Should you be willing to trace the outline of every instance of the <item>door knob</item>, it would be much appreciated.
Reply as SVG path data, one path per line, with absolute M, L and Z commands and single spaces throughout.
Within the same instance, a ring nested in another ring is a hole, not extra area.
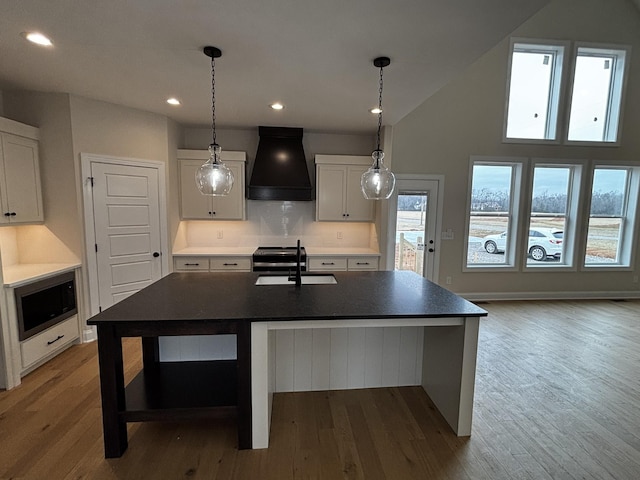
M 429 248 L 428 251 L 428 252 L 433 253 L 434 251 L 434 249 L 433 248 Z
M 154 258 L 156 258 L 160 256 L 160 253 L 158 252 L 154 252 L 153 255 Z

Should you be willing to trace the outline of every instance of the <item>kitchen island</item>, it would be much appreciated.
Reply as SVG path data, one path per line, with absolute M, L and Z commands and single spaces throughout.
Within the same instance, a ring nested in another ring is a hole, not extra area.
M 425 326 L 423 353 L 422 385 L 457 435 L 470 435 L 479 319 L 487 314 L 483 309 L 411 272 L 335 272 L 336 285 L 255 285 L 258 273 L 191 273 L 173 273 L 90 319 L 87 323 L 97 326 L 106 457 L 120 457 L 127 447 L 126 422 L 174 419 L 214 418 L 224 415 L 238 416 L 238 448 L 264 448 L 268 446 L 271 400 L 273 389 L 272 332 L 285 329 Z M 236 334 L 237 360 L 193 362 L 160 362 L 157 337 L 163 335 Z M 144 369 L 125 389 L 121 337 L 142 336 Z

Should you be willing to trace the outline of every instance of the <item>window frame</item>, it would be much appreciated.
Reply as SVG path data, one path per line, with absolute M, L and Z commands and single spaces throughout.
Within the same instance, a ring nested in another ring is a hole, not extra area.
M 627 84 L 628 80 L 631 51 L 631 46 L 622 44 L 607 44 L 588 42 L 574 42 L 571 60 L 571 67 L 568 91 L 566 99 L 566 108 L 563 137 L 565 145 L 582 146 L 606 146 L 613 147 L 620 146 Z M 585 56 L 604 57 L 616 52 L 624 52 L 624 57 L 622 67 L 617 59 L 611 81 L 612 85 L 609 92 L 609 105 L 614 98 L 618 97 L 619 103 L 617 107 L 617 119 L 611 120 L 612 112 L 609 106 L 606 113 L 607 130 L 611 129 L 613 123 L 615 123 L 616 131 L 615 140 L 569 140 L 569 131 L 577 62 L 578 57 L 581 49 L 592 50 Z
M 640 167 L 636 164 L 625 163 L 605 164 L 597 161 L 590 169 L 590 174 L 587 204 L 585 210 L 585 222 L 583 243 L 584 247 L 581 257 L 581 271 L 633 271 L 636 263 L 637 248 L 634 241 L 638 236 L 640 207 L 639 203 L 640 197 Z M 618 263 L 586 263 L 586 258 L 589 224 L 591 217 L 591 206 L 593 194 L 593 184 L 595 173 L 597 169 L 616 170 L 627 170 L 627 176 L 622 208 L 621 223 L 621 232 L 618 242 Z
M 566 271 L 577 271 L 576 262 L 576 254 L 578 250 L 577 239 L 579 216 L 581 209 L 581 199 L 580 195 L 583 175 L 583 165 L 579 163 L 572 163 L 566 159 L 532 158 L 529 173 L 530 181 L 524 194 L 527 194 L 526 207 L 526 217 L 522 229 L 523 246 L 528 246 L 529 231 L 531 227 L 533 200 L 533 187 L 535 179 L 535 171 L 536 167 L 545 168 L 570 168 L 567 195 L 567 203 L 565 217 L 565 225 L 563 231 L 563 254 L 559 263 L 547 263 L 542 262 L 536 263 L 528 261 L 528 254 L 523 254 L 523 272 L 544 271 L 551 269 L 555 271 L 561 270 Z
M 561 126 L 564 124 L 562 107 L 565 103 L 565 73 L 568 67 L 568 54 L 572 42 L 559 40 L 535 39 L 512 37 L 510 40 L 508 60 L 502 139 L 503 143 L 562 145 L 563 134 Z M 513 64 L 513 56 L 517 45 L 527 45 L 531 47 L 525 50 L 538 53 L 555 52 L 554 68 L 552 72 L 550 95 L 546 122 L 547 136 L 553 127 L 554 138 L 545 138 L 541 139 L 512 137 L 507 136 L 511 87 L 511 80 Z
M 478 156 L 474 155 L 470 157 L 469 175 L 467 191 L 468 191 L 465 232 L 463 272 L 496 271 L 519 271 L 519 253 L 515 247 L 519 229 L 521 214 L 523 175 L 528 159 L 523 157 L 510 157 Z M 509 223 L 507 241 L 505 252 L 504 263 L 490 263 L 468 264 L 470 227 L 471 221 L 471 211 L 473 196 L 473 171 L 475 165 L 500 166 L 498 167 L 511 166 L 512 170 L 510 189 L 509 212 L 508 211 Z

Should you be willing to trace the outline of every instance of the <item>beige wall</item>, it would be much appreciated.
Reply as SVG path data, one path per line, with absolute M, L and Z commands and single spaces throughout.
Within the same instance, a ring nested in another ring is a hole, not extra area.
M 618 161 L 632 161 L 640 164 L 640 14 L 627 0 L 556 0 L 533 17 L 512 34 L 517 37 L 542 38 L 624 44 L 632 45 L 631 66 L 624 109 L 621 147 L 606 147 L 544 146 L 503 144 L 501 140 L 504 112 L 509 39 L 504 40 L 473 65 L 463 74 L 395 125 L 393 143 L 393 166 L 396 173 L 441 174 L 445 176 L 445 195 L 442 228 L 454 230 L 455 239 L 442 241 L 440 263 L 440 284 L 449 276 L 453 278 L 452 289 L 462 293 L 520 292 L 615 292 L 638 291 L 640 285 L 633 282 L 634 272 L 563 272 L 541 271 L 518 273 L 463 272 L 469 177 L 470 155 L 536 157 L 569 159 L 587 165 L 589 160 Z

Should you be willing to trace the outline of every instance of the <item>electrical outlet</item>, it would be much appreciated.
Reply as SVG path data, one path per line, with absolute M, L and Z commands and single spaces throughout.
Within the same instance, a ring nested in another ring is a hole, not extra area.
M 222 230 L 218 230 L 217 233 L 217 239 L 223 239 L 223 232 Z
M 452 283 L 452 278 L 451 276 L 447 276 L 446 279 L 446 283 L 447 285 L 451 285 Z
M 338 231 L 337 234 L 337 239 L 343 239 L 343 233 L 340 231 Z

